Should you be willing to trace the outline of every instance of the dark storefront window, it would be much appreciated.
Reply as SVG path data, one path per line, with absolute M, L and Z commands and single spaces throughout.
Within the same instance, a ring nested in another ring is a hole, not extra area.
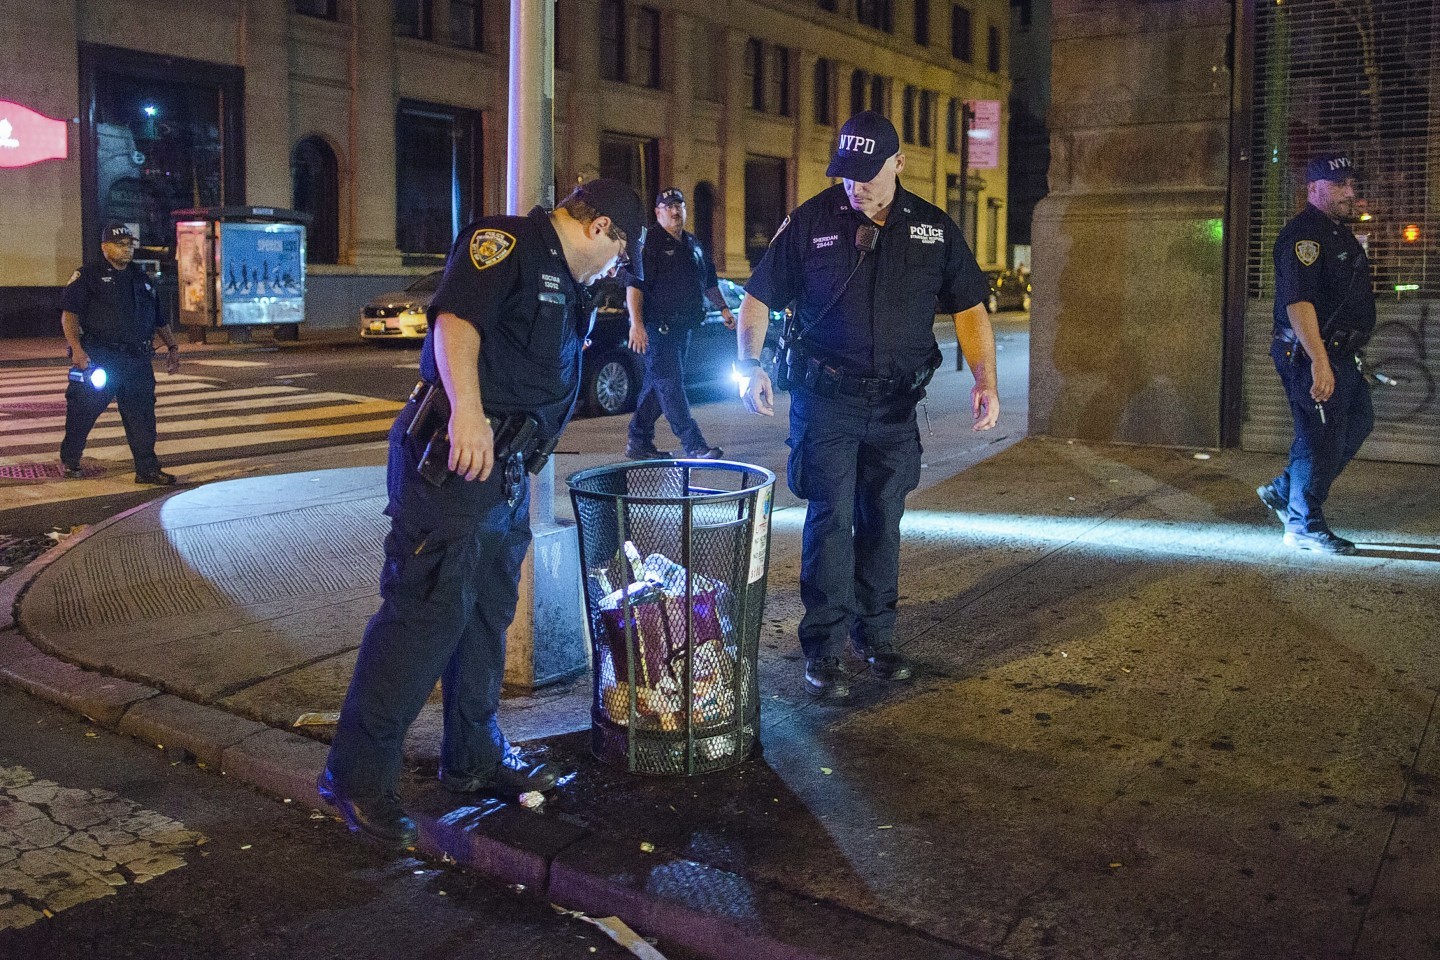
M 659 140 L 637 137 L 606 131 L 600 135 L 600 175 L 620 180 L 634 187 L 646 203 L 658 194 Z
M 88 45 L 81 50 L 83 95 L 92 104 L 83 133 L 85 237 L 95 236 L 105 221 L 118 220 L 136 227 L 142 247 L 168 247 L 174 244 L 174 228 L 169 214 L 178 209 L 244 203 L 241 97 L 241 73 L 238 69 Z
M 397 112 L 396 131 L 397 190 L 396 229 L 397 245 L 403 254 L 446 254 L 459 230 L 481 213 L 479 185 L 482 181 L 480 113 L 459 109 L 402 100 Z
M 745 160 L 745 242 L 746 256 L 752 268 L 758 264 L 787 213 L 786 194 L 786 165 L 783 159 L 750 155 Z

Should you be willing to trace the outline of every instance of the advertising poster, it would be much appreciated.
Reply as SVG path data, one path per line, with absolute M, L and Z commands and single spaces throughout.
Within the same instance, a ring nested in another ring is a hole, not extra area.
M 217 282 L 222 306 L 221 325 L 295 323 L 304 320 L 304 298 L 305 234 L 303 226 L 296 224 L 268 224 L 226 223 L 221 225 L 220 251 Z
M 974 100 L 969 102 L 973 118 L 968 139 L 968 159 L 970 169 L 995 169 L 999 167 L 999 158 L 1001 123 L 1001 103 L 997 100 Z

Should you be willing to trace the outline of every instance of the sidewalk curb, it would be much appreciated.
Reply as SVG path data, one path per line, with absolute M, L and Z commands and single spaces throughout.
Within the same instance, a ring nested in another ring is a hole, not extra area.
M 407 806 L 420 829 L 422 855 L 462 867 L 566 907 L 601 916 L 616 915 L 631 926 L 715 960 L 882 960 L 973 960 L 991 955 L 928 936 L 903 924 L 880 920 L 680 857 L 638 852 L 631 843 L 601 836 L 571 822 L 485 797 L 468 806 L 435 784 Z M 51 654 L 27 632 L 18 604 L 31 583 L 79 543 L 139 511 L 164 502 L 162 497 L 136 506 L 64 539 L 0 584 L 0 679 L 116 732 L 195 759 L 209 769 L 298 808 L 334 813 L 318 796 L 314 781 L 326 762 L 328 744 L 74 664 Z
M 282 342 L 268 341 L 222 344 L 181 344 L 182 364 L 186 356 L 230 356 L 266 350 L 274 350 L 281 353 L 300 352 L 329 348 L 346 349 L 371 345 L 357 335 L 351 336 Z M 63 339 L 56 337 L 56 341 L 61 345 L 55 356 L 9 358 L 0 360 L 0 369 L 20 369 L 68 366 L 64 354 Z M 4 338 L 0 338 L 0 345 L 4 345 Z

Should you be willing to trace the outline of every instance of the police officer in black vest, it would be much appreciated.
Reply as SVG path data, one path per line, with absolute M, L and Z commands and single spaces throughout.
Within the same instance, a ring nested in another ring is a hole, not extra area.
M 391 519 L 381 580 L 382 605 L 366 628 L 319 790 L 351 827 L 393 847 L 415 843 L 415 824 L 405 815 L 397 794 L 404 735 L 440 679 L 444 698 L 440 780 L 447 790 L 510 795 L 553 788 L 557 774 L 546 765 L 529 764 L 510 749 L 496 719 L 505 659 L 505 635 L 516 606 L 521 565 L 530 543 L 528 470 L 538 472 L 572 413 L 579 390 L 582 349 L 590 321 L 584 284 L 613 272 L 619 262 L 638 263 L 645 221 L 640 197 L 621 181 L 602 179 L 579 186 L 553 213 L 537 207 L 526 216 L 489 216 L 472 223 L 458 236 L 429 309 L 430 329 L 421 352 L 421 381 L 390 433 L 387 513 Z
M 720 292 L 715 267 L 694 236 L 685 230 L 686 204 L 682 191 L 672 187 L 659 193 L 654 211 L 659 230 L 649 231 L 644 250 L 644 280 L 631 277 L 626 294 L 630 320 L 629 347 L 645 357 L 645 381 L 629 427 L 626 455 L 631 459 L 656 459 L 670 456 L 654 446 L 655 425 L 662 411 L 688 458 L 719 459 L 724 451 L 708 444 L 692 415 L 684 385 L 684 366 L 691 333 L 704 321 L 706 300 L 719 309 L 727 327 L 734 330 L 736 320 Z
M 140 267 L 132 263 L 136 239 L 126 224 L 110 223 L 102 232 L 101 248 L 105 260 L 76 270 L 61 296 L 61 322 L 73 369 L 85 375 L 73 375 L 66 391 L 67 407 L 65 433 L 59 453 L 65 478 L 82 478 L 81 458 L 90 430 L 111 401 L 116 400 L 134 462 L 136 484 L 174 485 L 176 477 L 162 470 L 156 454 L 155 381 L 152 364 L 154 336 L 158 333 L 167 346 L 167 373 L 174 374 L 179 368 L 178 345 L 167 320 L 163 317 L 153 285 Z
M 1355 170 L 1349 158 L 1337 153 L 1313 158 L 1306 167 L 1307 206 L 1283 227 L 1274 246 L 1275 277 L 1274 330 L 1271 353 L 1291 407 L 1295 433 L 1286 469 L 1270 483 L 1257 488 L 1257 494 L 1285 526 L 1284 543 L 1296 549 L 1343 555 L 1354 554 L 1356 545 L 1331 531 L 1323 510 L 1331 485 L 1371 433 L 1374 418 L 1369 386 L 1360 370 L 1359 355 L 1376 326 L 1376 312 L 1368 255 L 1347 224 L 1356 220 Z
M 879 113 L 865 111 L 846 121 L 826 175 L 843 179 L 803 204 L 786 219 L 749 282 L 741 311 L 739 339 L 741 372 L 750 378 L 743 397 L 751 412 L 773 416 L 772 382 L 758 362 L 772 306 L 796 305 L 783 363 L 791 388 L 788 482 L 794 494 L 809 501 L 803 536 L 800 592 L 806 610 L 798 631 L 806 659 L 805 681 L 811 695 L 840 698 L 849 694 L 849 678 L 839 659 L 847 639 L 881 679 L 909 679 L 913 666 L 893 645 L 898 595 L 899 530 L 906 495 L 918 485 L 922 460 L 915 408 L 941 358 L 932 330 L 936 312 L 952 314 L 958 342 L 975 375 L 971 399 L 976 430 L 992 429 L 999 415 L 993 330 L 983 303 L 989 287 L 958 227 L 943 211 L 905 190 L 897 178 L 906 165 L 893 124 Z

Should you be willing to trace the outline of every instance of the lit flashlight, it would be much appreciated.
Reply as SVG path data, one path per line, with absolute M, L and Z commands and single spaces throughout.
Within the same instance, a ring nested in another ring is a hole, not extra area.
M 102 390 L 106 385 L 108 377 L 104 368 L 93 365 L 85 368 L 73 367 L 69 371 L 69 380 L 76 383 L 87 383 L 96 390 Z

